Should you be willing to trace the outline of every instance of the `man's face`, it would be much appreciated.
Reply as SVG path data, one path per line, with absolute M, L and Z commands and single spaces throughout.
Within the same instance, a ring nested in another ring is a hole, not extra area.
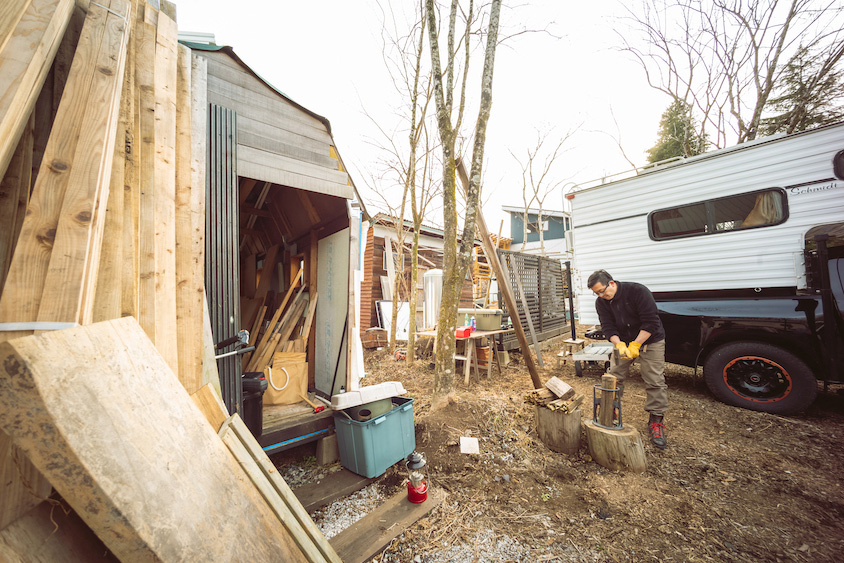
M 597 296 L 603 299 L 607 300 L 611 300 L 615 296 L 617 289 L 617 285 L 615 281 L 611 281 L 606 285 L 599 282 L 590 288 Z

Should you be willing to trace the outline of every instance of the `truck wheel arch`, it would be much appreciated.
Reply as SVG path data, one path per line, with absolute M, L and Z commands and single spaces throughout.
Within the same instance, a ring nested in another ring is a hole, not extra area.
M 711 350 L 704 358 L 704 378 L 709 389 L 720 401 L 747 409 L 778 414 L 795 414 L 803 411 L 813 402 L 817 394 L 817 381 L 811 369 L 801 358 L 784 348 L 771 343 L 745 340 L 723 344 Z

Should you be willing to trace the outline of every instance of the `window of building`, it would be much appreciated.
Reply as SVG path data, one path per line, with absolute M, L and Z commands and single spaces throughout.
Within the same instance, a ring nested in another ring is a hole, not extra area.
M 788 218 L 787 199 L 784 191 L 779 187 L 685 205 L 652 212 L 649 216 L 649 235 L 654 240 L 661 240 L 739 230 L 780 224 Z
M 386 247 L 382 256 L 382 271 L 388 271 L 387 256 Z M 402 254 L 399 261 L 398 260 L 399 265 L 396 269 L 397 272 L 404 272 L 404 254 Z M 396 253 L 394 248 L 393 251 L 393 259 L 396 260 Z

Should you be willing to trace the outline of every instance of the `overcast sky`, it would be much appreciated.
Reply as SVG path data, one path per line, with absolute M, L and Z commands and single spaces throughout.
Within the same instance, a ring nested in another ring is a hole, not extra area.
M 582 182 L 630 169 L 613 137 L 619 138 L 627 156 L 637 164 L 646 162 L 645 150 L 655 144 L 659 118 L 671 100 L 647 86 L 642 68 L 613 47 L 618 44 L 614 29 L 620 29 L 621 5 L 615 0 L 576 2 L 568 0 L 535 0 L 515 6 L 505 1 L 501 24 L 505 32 L 520 29 L 548 29 L 550 33 L 522 34 L 499 47 L 495 67 L 492 110 L 487 135 L 483 212 L 490 230 L 496 232 L 504 219 L 504 235 L 509 236 L 509 216 L 500 209 L 502 205 L 522 206 L 520 169 L 510 152 L 522 155 L 535 145 L 537 132 L 551 130 L 550 139 L 580 125 L 580 130 L 567 142 L 568 149 L 554 173 L 560 181 Z M 364 111 L 375 117 L 388 131 L 394 128 L 396 95 L 382 59 L 381 13 L 374 1 L 325 0 L 312 2 L 281 0 L 176 0 L 179 31 L 214 33 L 217 44 L 231 46 L 246 64 L 293 100 L 330 120 L 335 142 L 368 207 L 378 207 L 378 201 L 365 187 L 379 156 L 371 141 L 379 135 Z M 563 209 L 562 191 L 547 198 L 545 208 Z M 477 114 L 470 114 L 465 120 L 473 124 Z M 479 55 L 472 64 L 482 66 Z

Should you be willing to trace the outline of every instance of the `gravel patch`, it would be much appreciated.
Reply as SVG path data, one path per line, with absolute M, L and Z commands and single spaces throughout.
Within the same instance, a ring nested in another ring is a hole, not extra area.
M 357 492 L 343 499 L 337 501 L 316 511 L 312 515 L 314 521 L 326 538 L 330 539 L 350 526 L 380 505 L 386 499 L 375 482 Z

